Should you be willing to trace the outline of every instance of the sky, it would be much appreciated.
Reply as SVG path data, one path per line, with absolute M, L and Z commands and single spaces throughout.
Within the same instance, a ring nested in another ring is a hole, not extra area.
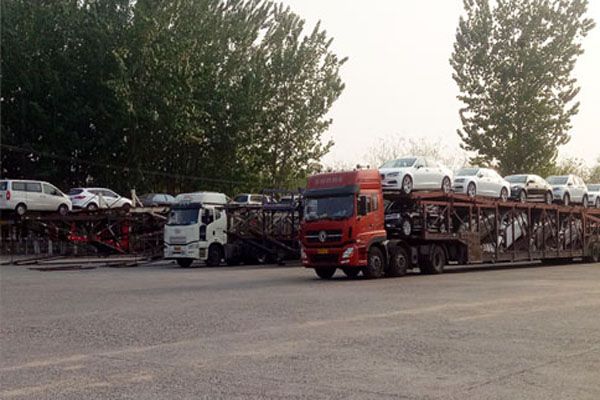
M 317 21 L 321 21 L 322 26 L 333 39 L 332 50 L 341 57 L 350 57 L 340 73 L 347 87 L 328 115 L 334 120 L 324 139 L 333 139 L 335 144 L 331 151 L 322 161 L 326 164 L 363 162 L 365 151 L 379 140 L 392 136 L 423 138 L 455 152 L 460 141 L 456 132 L 460 125 L 458 110 L 461 104 L 456 98 L 458 90 L 451 76 L 452 72 L 449 62 L 459 18 L 463 10 L 462 0 L 281 0 L 307 21 L 307 28 L 312 28 Z M 600 0 L 590 0 L 588 15 L 596 20 L 597 26 L 583 41 L 585 52 L 579 59 L 574 74 L 582 88 L 578 98 L 581 103 L 580 112 L 572 121 L 571 141 L 560 149 L 560 157 L 579 157 L 591 165 L 600 155 Z

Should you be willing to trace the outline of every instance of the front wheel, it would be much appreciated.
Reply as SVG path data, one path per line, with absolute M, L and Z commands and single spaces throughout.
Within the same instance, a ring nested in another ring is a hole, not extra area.
M 385 273 L 385 262 L 383 254 L 381 250 L 376 247 L 372 247 L 369 251 L 368 255 L 367 266 L 363 268 L 363 275 L 368 279 L 375 279 L 383 277 Z
M 86 209 L 90 211 L 94 211 L 98 209 L 98 207 L 95 203 L 91 203 L 87 205 Z
M 21 203 L 16 206 L 15 211 L 18 216 L 24 216 L 27 211 L 27 207 L 25 204 Z
M 207 266 L 214 267 L 219 266 L 221 262 L 222 257 L 222 253 L 221 248 L 217 245 L 212 245 L 209 249 L 208 253 L 208 257 L 206 262 Z
M 360 272 L 360 268 L 354 267 L 345 267 L 343 268 L 342 269 L 343 273 L 350 279 L 354 279 L 357 278 Z
M 402 181 L 402 189 L 403 193 L 407 195 L 411 193 L 413 189 L 413 180 L 409 175 L 405 175 Z
M 61 216 L 65 216 L 67 215 L 69 210 L 68 211 L 68 206 L 64 204 L 63 204 L 58 207 L 58 214 Z
M 331 279 L 334 275 L 336 271 L 336 267 L 317 267 L 316 269 L 315 267 L 315 272 L 318 277 L 322 279 Z
M 477 192 L 475 183 L 472 182 L 468 184 L 467 189 L 467 195 L 472 198 L 474 198 L 475 197 Z
M 451 189 L 451 181 L 449 177 L 444 177 L 441 188 L 442 192 L 446 194 L 450 193 Z
M 502 202 L 506 202 L 508 199 L 508 190 L 506 188 L 502 188 L 500 194 L 500 198 Z
M 526 194 L 525 190 L 521 190 L 519 194 L 519 201 L 522 203 L 526 203 L 527 201 L 527 192 Z

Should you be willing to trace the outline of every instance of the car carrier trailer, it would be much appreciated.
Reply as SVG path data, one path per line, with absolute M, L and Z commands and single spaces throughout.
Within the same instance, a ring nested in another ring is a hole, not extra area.
M 568 262 L 578 259 L 600 262 L 600 210 L 586 208 L 495 200 L 458 194 L 437 192 L 417 192 L 407 195 L 397 192 L 383 192 L 376 169 L 323 174 L 309 178 L 305 194 L 306 216 L 301 228 L 302 260 L 305 267 L 314 269 L 321 278 L 331 278 L 339 267 L 349 277 L 355 277 L 360 273 L 369 278 L 404 275 L 408 270 L 417 268 L 424 274 L 440 274 L 449 263 L 461 265 L 465 264 L 534 261 L 547 263 Z

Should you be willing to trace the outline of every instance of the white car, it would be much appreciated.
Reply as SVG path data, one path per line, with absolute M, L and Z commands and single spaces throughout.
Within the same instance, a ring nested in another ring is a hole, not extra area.
M 551 176 L 546 179 L 548 183 L 552 186 L 554 199 L 555 201 L 567 206 L 573 203 L 581 204 L 584 208 L 588 206 L 588 190 L 586 184 L 580 177 L 570 174 L 572 175 L 555 176 Z
M 72 202 L 74 208 L 85 209 L 92 211 L 101 208 L 122 208 L 129 209 L 132 205 L 132 201 L 129 199 L 121 196 L 109 189 L 103 188 L 72 188 L 68 194 Z
M 268 196 L 260 194 L 238 194 L 233 200 L 233 204 L 256 205 L 261 205 L 272 202 L 271 198 Z
M 441 190 L 446 193 L 450 192 L 452 183 L 452 171 L 438 162 L 425 157 L 407 157 L 385 162 L 379 169 L 383 189 L 400 189 L 404 194 L 409 194 L 413 191 L 422 190 Z
M 588 198 L 589 204 L 595 206 L 595 209 L 596 208 L 600 209 L 600 184 L 589 184 L 587 185 L 588 193 Z
M 65 215 L 72 210 L 72 203 L 70 199 L 57 188 L 48 182 L 28 180 L 0 180 L 0 209 L 7 210 L 13 210 L 20 216 L 24 215 L 28 210 L 35 211 L 50 211 L 57 212 L 61 215 Z
M 496 198 L 506 201 L 509 196 L 511 187 L 510 183 L 500 176 L 495 170 L 487 168 L 471 167 L 473 168 L 463 168 L 457 172 L 454 180 L 453 189 L 455 192 L 469 195 L 470 197 L 481 196 Z

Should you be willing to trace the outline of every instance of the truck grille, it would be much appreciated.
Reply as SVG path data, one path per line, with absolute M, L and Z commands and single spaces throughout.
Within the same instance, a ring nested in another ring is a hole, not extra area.
M 170 238 L 169 236 L 169 243 L 172 245 L 185 245 L 186 243 L 186 237 L 175 236 L 171 236 Z
M 308 243 L 323 243 L 338 242 L 342 240 L 342 230 L 326 230 L 324 231 L 309 231 L 305 236 Z M 325 240 L 322 242 L 320 238 L 321 232 L 325 232 Z

